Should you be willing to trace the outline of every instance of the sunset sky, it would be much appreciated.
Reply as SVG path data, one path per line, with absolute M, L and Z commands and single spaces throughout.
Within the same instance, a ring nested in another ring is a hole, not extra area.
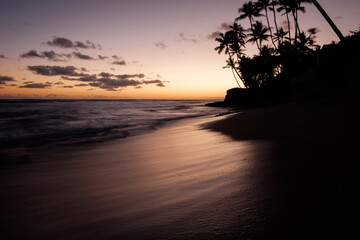
M 223 98 L 227 89 L 237 86 L 229 69 L 223 69 L 226 57 L 213 50 L 218 45 L 214 40 L 214 33 L 224 30 L 223 23 L 231 24 L 238 15 L 237 10 L 246 0 L 89 0 L 1 0 L 0 5 L 0 98 L 136 98 L 145 99 L 150 98 L 163 99 Z M 318 0 L 345 36 L 360 27 L 360 0 Z M 306 15 L 301 14 L 299 18 L 301 29 L 316 27 L 320 29 L 316 41 L 320 45 L 339 40 L 314 6 L 306 4 Z M 245 28 L 249 27 L 248 21 L 244 20 L 240 22 Z M 255 53 L 250 45 L 247 55 Z

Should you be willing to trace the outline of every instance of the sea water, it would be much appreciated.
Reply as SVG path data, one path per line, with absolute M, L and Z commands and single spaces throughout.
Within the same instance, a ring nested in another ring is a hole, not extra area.
M 77 145 L 92 142 L 100 142 L 112 139 L 129 137 L 153 130 L 159 126 L 167 122 L 187 118 L 191 118 L 209 115 L 215 115 L 225 111 L 224 109 L 206 107 L 205 104 L 212 101 L 206 100 L 0 100 L 0 149 L 3 152 L 9 149 L 43 147 L 49 145 L 54 145 L 58 146 L 67 145 Z

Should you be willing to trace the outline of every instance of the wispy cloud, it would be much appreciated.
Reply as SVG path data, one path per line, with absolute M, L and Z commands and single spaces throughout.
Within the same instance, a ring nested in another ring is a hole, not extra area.
M 168 48 L 167 47 L 167 45 L 163 42 L 161 41 L 154 44 L 154 45 L 159 48 L 162 49 Z
M 88 55 L 83 54 L 79 52 L 73 52 L 73 54 L 76 58 L 84 60 L 94 60 L 96 59 Z
M 4 54 L 0 54 L 0 58 L 6 59 L 6 56 Z
M 51 61 L 61 61 L 65 62 L 67 60 L 63 58 L 67 58 L 67 59 L 71 57 L 71 54 L 60 54 L 56 53 L 53 51 L 44 51 L 39 53 L 35 50 L 31 50 L 27 52 L 20 55 L 20 58 L 45 58 Z
M 49 82 L 45 82 L 47 83 L 26 83 L 23 85 L 18 87 L 21 88 L 29 88 L 44 89 L 49 88 L 53 85 Z
M 220 24 L 216 29 L 217 30 L 213 32 L 207 35 L 206 34 L 206 39 L 211 40 L 215 40 L 218 36 L 219 38 L 220 33 L 225 32 L 229 30 L 230 30 L 230 25 L 232 25 L 232 23 L 230 22 L 224 22 Z
M 56 76 L 60 75 L 67 76 L 86 76 L 86 74 L 77 71 L 79 69 L 73 66 L 68 66 L 64 67 L 60 66 L 53 66 L 41 65 L 37 65 L 35 66 L 28 66 L 27 68 L 31 71 L 32 71 L 36 74 L 47 76 Z
M 127 64 L 126 63 L 124 60 L 119 60 L 121 61 L 113 61 L 112 64 L 115 65 L 119 65 L 123 66 Z
M 110 91 L 117 91 L 127 87 L 137 87 L 143 85 L 148 85 L 152 84 L 158 87 L 165 87 L 165 81 L 157 79 L 147 79 L 146 75 L 142 73 L 132 74 L 122 74 L 116 75 L 111 73 L 105 72 L 101 72 L 97 74 L 90 74 L 84 73 L 83 69 L 79 69 L 74 66 L 68 66 L 64 67 L 58 66 L 52 66 L 38 65 L 36 66 L 28 66 L 28 69 L 34 73 L 39 75 L 50 76 L 61 76 L 62 80 L 74 81 L 85 82 L 81 84 L 72 85 L 82 87 L 89 86 L 107 90 Z M 37 87 L 41 88 L 41 85 L 34 85 L 35 83 L 31 82 L 27 82 L 22 87 L 33 88 Z M 53 85 L 62 85 L 62 82 L 58 82 Z M 70 85 L 62 86 L 63 87 L 68 88 Z M 50 85 L 45 86 L 50 88 Z
M 109 57 L 100 55 L 98 55 L 98 59 L 101 60 L 105 60 L 109 59 Z
M 179 36 L 181 41 L 187 41 L 195 43 L 199 42 L 197 41 L 199 40 L 194 37 L 187 37 L 184 33 L 180 32 L 179 31 Z
M 3 85 L 8 83 L 6 82 L 11 82 L 16 81 L 16 79 L 15 81 L 13 77 L 12 77 L 0 75 L 0 85 Z
M 100 44 L 96 44 L 89 40 L 85 41 L 86 42 L 78 41 L 73 41 L 69 39 L 62 37 L 56 37 L 56 35 L 52 41 L 47 41 L 46 44 L 51 46 L 65 48 L 70 48 L 79 49 L 77 48 L 86 49 L 97 49 L 101 50 L 101 48 L 102 48 Z

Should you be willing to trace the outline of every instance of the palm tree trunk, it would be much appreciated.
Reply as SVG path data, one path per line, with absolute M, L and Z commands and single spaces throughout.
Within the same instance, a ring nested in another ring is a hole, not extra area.
M 312 4 L 313 3 L 323 16 L 332 28 L 341 41 L 345 39 L 343 35 L 331 19 L 325 11 L 317 1 L 318 0 L 311 0 Z
M 298 31 L 299 35 L 301 32 L 299 25 L 299 22 L 298 11 L 297 9 L 295 13 L 296 19 L 296 24 Z
M 268 12 L 266 8 L 265 7 L 266 18 L 268 26 L 270 33 L 271 36 L 270 37 L 273 44 L 276 49 L 277 49 L 277 48 L 273 39 L 273 36 L 269 20 L 268 16 Z
M 295 37 L 294 42 L 296 43 L 297 38 L 299 33 L 300 33 L 300 30 L 298 24 L 297 16 L 296 16 L 297 14 L 294 9 L 292 12 L 294 20 L 295 33 Z
M 252 19 L 249 15 L 250 26 L 251 24 L 251 29 L 253 29 L 253 26 Z M 256 39 L 256 44 L 259 50 L 260 51 L 262 50 L 260 49 L 258 41 Z
M 288 7 L 284 6 L 285 7 L 285 11 L 288 23 L 288 30 L 289 34 L 288 32 L 289 36 L 289 40 L 291 44 L 291 33 L 290 26 L 290 22 L 287 10 L 287 8 Z
M 273 1 L 272 3 L 273 7 L 273 11 L 272 9 L 273 13 L 274 23 L 276 30 L 277 36 L 279 36 L 279 31 L 277 23 L 276 13 L 275 6 L 275 2 Z M 278 47 L 280 44 L 280 40 L 278 37 Z
M 234 73 L 234 69 L 235 71 L 239 77 L 241 79 L 239 74 L 236 70 L 234 65 L 232 64 L 230 65 L 232 66 L 230 66 L 232 70 L 232 72 L 237 84 L 239 87 L 240 89 L 241 87 Z M 231 64 L 233 61 L 231 57 L 230 53 L 228 53 L 229 57 L 229 61 Z

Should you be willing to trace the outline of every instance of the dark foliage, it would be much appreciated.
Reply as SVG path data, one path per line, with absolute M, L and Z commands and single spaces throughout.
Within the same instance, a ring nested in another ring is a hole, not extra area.
M 226 67 L 231 68 L 240 89 L 236 90 L 232 89 L 228 91 L 225 101 L 231 105 L 248 105 L 252 103 L 274 102 L 290 98 L 294 93 L 304 91 L 298 88 L 309 89 L 309 84 L 301 77 L 306 75 L 308 79 L 314 79 L 315 73 L 320 82 L 313 82 L 311 92 L 316 92 L 319 84 L 325 84 L 330 88 L 340 84 L 339 79 L 347 78 L 340 85 L 350 81 L 353 83 L 351 76 L 359 75 L 348 70 L 350 65 L 354 67 L 360 63 L 358 59 L 359 53 L 359 32 L 354 32 L 337 44 L 327 45 L 322 48 L 314 43 L 318 29 L 314 28 L 309 29 L 305 32 L 301 29 L 298 20 L 298 11 L 305 12 L 303 4 L 312 2 L 307 0 L 285 1 L 259 1 L 255 3 L 247 2 L 239 10 L 240 15 L 235 21 L 234 25 L 230 26 L 230 30 L 221 35 L 216 40 L 221 44 L 215 49 L 220 53 L 224 52 L 228 58 Z M 259 50 L 258 54 L 253 56 L 245 56 L 244 51 L 249 42 L 256 44 Z M 288 29 L 278 28 L 276 14 L 286 15 L 288 22 Z M 250 28 L 246 30 L 237 21 L 250 21 Z M 275 27 L 273 31 L 268 16 L 272 12 Z M 260 21 L 254 19 L 259 17 L 266 18 L 267 27 Z M 294 24 L 293 28 L 290 27 L 290 18 L 292 16 Z M 231 100 L 236 102 L 230 104 Z M 272 43 L 267 45 L 263 43 Z

